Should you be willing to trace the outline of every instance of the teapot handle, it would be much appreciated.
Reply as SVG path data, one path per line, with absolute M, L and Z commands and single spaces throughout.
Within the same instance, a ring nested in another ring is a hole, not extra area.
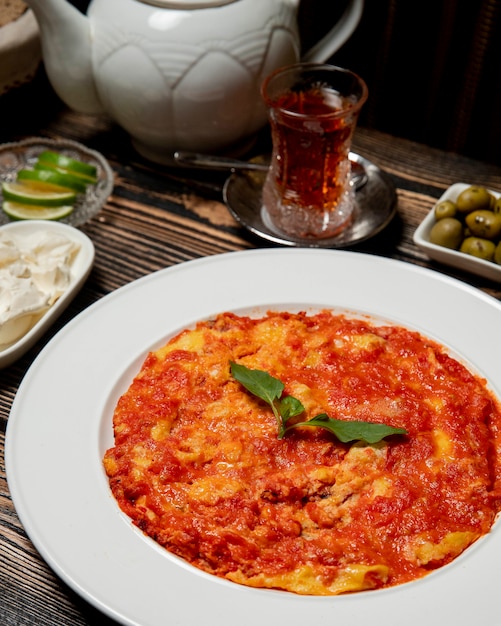
M 357 27 L 362 15 L 364 4 L 364 0 L 351 0 L 340 19 L 324 37 L 303 54 L 301 60 L 307 62 L 326 62 L 349 38 Z

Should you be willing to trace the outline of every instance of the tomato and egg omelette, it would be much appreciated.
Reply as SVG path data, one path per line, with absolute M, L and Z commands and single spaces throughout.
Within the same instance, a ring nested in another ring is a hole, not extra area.
M 166 549 L 206 572 L 249 586 L 279 589 L 301 594 L 328 595 L 387 587 L 414 580 L 448 563 L 490 530 L 501 507 L 501 408 L 483 380 L 449 355 L 442 346 L 400 326 L 374 324 L 325 311 L 316 314 L 272 312 L 258 319 L 226 313 L 180 333 L 161 348 L 149 354 L 135 380 L 119 400 L 114 415 L 115 444 L 104 456 L 104 464 L 116 502 L 138 527 Z M 407 435 L 389 437 L 376 444 L 342 442 L 322 428 L 297 427 L 280 440 L 273 411 L 231 376 L 230 361 L 267 372 L 283 382 L 287 393 L 302 401 L 307 419 L 322 413 L 338 419 L 381 423 L 407 429 Z

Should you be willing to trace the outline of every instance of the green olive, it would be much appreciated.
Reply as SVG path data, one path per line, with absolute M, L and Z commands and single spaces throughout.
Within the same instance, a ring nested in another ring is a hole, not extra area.
M 492 210 L 497 214 L 501 214 L 501 195 L 496 201 Z
M 500 265 L 501 265 L 501 240 L 497 245 L 495 249 L 494 256 L 494 262 Z
M 475 236 L 486 239 L 495 240 L 501 235 L 501 213 L 497 214 L 489 210 L 477 210 L 468 214 L 465 219 L 468 228 L 472 235 Z
M 491 200 L 490 194 L 486 188 L 477 185 L 473 185 L 461 191 L 456 201 L 457 210 L 461 213 L 469 213 L 475 210 L 489 209 Z
M 490 261 L 494 260 L 494 254 L 496 246 L 492 241 L 477 237 L 467 237 L 461 245 L 460 250 L 462 252 L 476 257 L 482 259 Z
M 433 226 L 430 232 L 430 242 L 441 246 L 453 249 L 457 249 L 461 243 L 463 236 L 463 227 L 460 221 L 455 218 L 446 217 L 436 222 Z
M 450 200 L 444 200 L 436 204 L 434 211 L 434 216 L 437 221 L 446 217 L 451 218 L 456 215 L 456 206 L 454 202 Z

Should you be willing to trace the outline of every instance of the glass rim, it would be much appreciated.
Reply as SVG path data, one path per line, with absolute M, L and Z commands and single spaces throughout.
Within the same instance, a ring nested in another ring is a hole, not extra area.
M 349 113 L 354 113 L 358 112 L 366 101 L 369 93 L 366 82 L 355 72 L 349 69 L 327 63 L 307 62 L 301 62 L 291 65 L 281 66 L 270 73 L 263 81 L 261 87 L 261 95 L 268 109 L 276 109 L 282 114 L 292 118 L 305 119 L 310 118 L 323 119 L 335 117 L 342 117 Z M 342 108 L 337 110 L 313 115 L 306 113 L 302 113 L 291 111 L 284 107 L 276 106 L 276 98 L 271 97 L 267 91 L 272 81 L 288 75 L 288 74 L 300 76 L 303 71 L 313 70 L 318 73 L 323 72 L 342 74 L 349 77 L 355 81 L 360 88 L 360 95 L 356 102 L 350 102 Z

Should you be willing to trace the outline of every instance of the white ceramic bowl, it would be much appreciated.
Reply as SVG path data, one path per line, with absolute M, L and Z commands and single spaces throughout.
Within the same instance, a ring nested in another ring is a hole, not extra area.
M 17 19 L 5 25 L 0 28 L 0 95 L 31 80 L 34 76 L 41 62 L 42 56 L 38 25 L 33 13 L 30 8 Z
M 429 239 L 431 230 L 435 222 L 434 211 L 435 205 L 415 231 L 413 238 L 415 244 L 432 259 L 452 267 L 472 273 L 497 282 L 501 282 L 501 265 L 466 254 L 456 250 L 450 249 L 431 243 Z M 455 183 L 447 189 L 436 203 L 446 200 L 456 201 L 459 194 L 465 189 L 472 185 L 467 183 Z M 489 189 L 490 192 L 497 197 L 501 197 L 501 193 Z

